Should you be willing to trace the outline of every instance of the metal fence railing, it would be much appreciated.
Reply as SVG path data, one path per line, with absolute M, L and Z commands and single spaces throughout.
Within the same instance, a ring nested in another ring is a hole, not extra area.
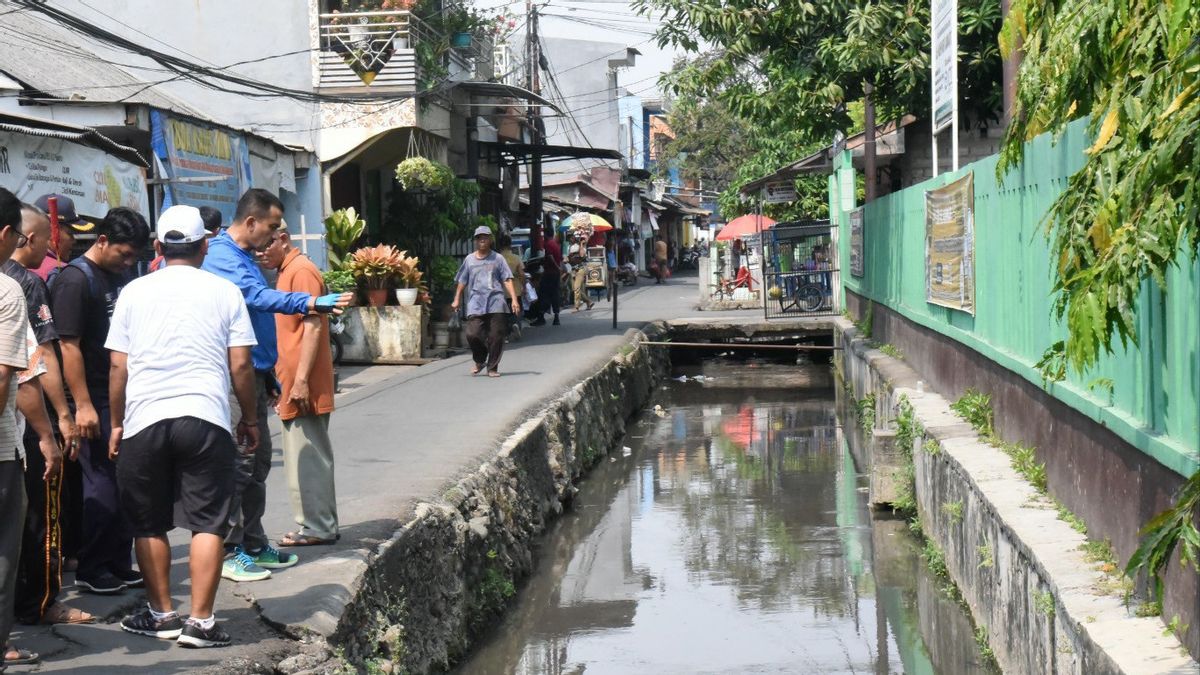
M 836 267 L 831 227 L 827 221 L 814 221 L 797 224 L 781 224 L 764 233 L 762 246 L 765 266 L 763 273 L 763 305 L 765 318 L 805 316 L 827 316 L 837 314 L 839 310 L 837 296 L 838 271 Z

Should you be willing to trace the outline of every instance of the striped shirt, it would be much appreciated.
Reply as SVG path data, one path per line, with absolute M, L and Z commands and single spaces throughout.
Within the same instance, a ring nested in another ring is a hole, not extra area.
M 19 284 L 6 275 L 0 275 L 0 365 L 11 366 L 12 372 L 8 385 L 8 395 L 4 407 L 0 412 L 0 461 L 16 461 L 22 452 L 22 444 L 16 417 L 16 406 L 18 373 L 29 368 L 29 353 L 27 343 L 29 325 L 24 294 Z

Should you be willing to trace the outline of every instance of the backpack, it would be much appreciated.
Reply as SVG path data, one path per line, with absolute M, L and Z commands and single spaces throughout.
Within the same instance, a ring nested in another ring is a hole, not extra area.
M 94 269 L 80 256 L 70 261 L 68 265 L 73 266 L 81 270 L 84 274 L 87 280 L 89 289 L 89 294 L 94 297 L 96 295 Z M 47 275 L 47 286 L 51 287 L 61 271 L 65 266 L 57 266 Z

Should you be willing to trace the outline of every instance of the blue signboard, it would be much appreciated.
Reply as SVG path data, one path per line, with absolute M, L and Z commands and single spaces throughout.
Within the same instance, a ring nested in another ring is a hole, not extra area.
M 232 222 L 237 201 L 244 192 L 251 187 L 251 171 L 247 144 L 242 137 L 208 125 L 176 118 L 156 110 L 151 112 L 152 149 L 163 165 L 169 181 L 164 187 L 163 210 L 175 204 L 185 204 L 198 207 L 210 206 L 220 211 L 226 224 Z

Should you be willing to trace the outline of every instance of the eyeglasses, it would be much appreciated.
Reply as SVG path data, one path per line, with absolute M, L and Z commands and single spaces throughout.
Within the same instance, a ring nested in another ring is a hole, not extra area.
M 28 236 L 20 232 L 17 232 L 17 239 L 16 248 L 22 248 L 27 245 L 29 240 Z

